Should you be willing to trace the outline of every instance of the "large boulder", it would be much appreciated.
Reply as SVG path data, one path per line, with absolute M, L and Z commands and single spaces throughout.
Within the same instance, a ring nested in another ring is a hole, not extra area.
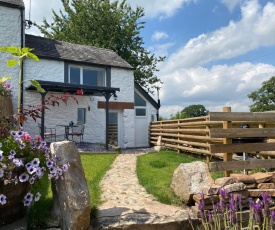
M 182 201 L 183 202 L 189 205 L 193 204 L 193 195 L 196 194 L 201 193 L 204 187 L 214 185 L 214 183 L 213 179 L 212 179 L 206 163 L 200 161 L 196 161 L 196 162 L 181 164 L 179 166 L 174 172 L 171 187 L 176 195 L 179 196 Z
M 91 205 L 89 192 L 86 180 L 79 153 L 77 148 L 74 142 L 66 141 L 61 142 L 56 142 L 51 144 L 51 153 L 58 158 L 58 165 L 62 165 L 66 163 L 70 164 L 68 171 L 63 174 L 58 180 L 52 179 L 53 202 L 54 202 L 52 213 L 52 217 L 59 221 L 59 226 L 61 229 L 80 230 L 85 230 L 89 229 L 90 221 L 90 213 Z

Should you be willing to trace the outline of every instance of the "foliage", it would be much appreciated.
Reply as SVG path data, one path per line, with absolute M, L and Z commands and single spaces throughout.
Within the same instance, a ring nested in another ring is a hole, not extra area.
M 139 181 L 143 187 L 147 190 L 147 192 L 153 195 L 161 202 L 166 204 L 170 204 L 174 205 L 181 206 L 182 204 L 179 198 L 175 195 L 170 186 L 172 181 L 173 174 L 176 168 L 182 163 L 187 163 L 199 160 L 203 160 L 186 154 L 179 154 L 173 151 L 162 151 L 158 153 L 150 153 L 143 155 L 139 156 L 137 160 L 137 174 Z
M 275 110 L 275 75 L 268 80 L 263 82 L 261 88 L 249 94 L 248 93 L 248 98 L 252 100 L 253 102 L 253 104 L 249 106 L 251 112 L 259 112 Z
M 35 195 L 31 193 L 31 188 L 34 183 L 39 180 L 45 175 L 47 175 L 48 179 L 52 178 L 57 179 L 62 176 L 63 172 L 68 170 L 69 164 L 65 164 L 62 166 L 57 166 L 58 159 L 52 157 L 50 153 L 50 149 L 47 147 L 46 142 L 42 140 L 40 136 L 38 136 L 34 139 L 26 132 L 22 130 L 16 131 L 12 130 L 9 136 L 1 140 L 0 145 L 0 180 L 4 181 L 4 185 L 10 183 L 28 183 L 30 186 L 30 190 L 26 195 L 24 201 L 24 206 L 30 206 L 34 201 L 38 201 L 41 195 L 38 191 Z M 0 204 L 4 205 L 7 202 L 6 199 L 7 198 L 5 194 L 0 194 Z M 20 175 L 14 175 L 13 173 L 16 168 L 21 168 Z
M 192 105 L 191 105 L 187 107 L 182 110 L 183 111 L 187 118 L 196 117 L 205 116 L 209 113 L 208 112 L 204 106 L 199 104 L 195 105 L 196 104 Z
M 86 45 L 110 49 L 114 51 L 131 65 L 134 69 L 135 80 L 143 87 L 152 92 L 150 89 L 155 88 L 155 83 L 162 83 L 154 73 L 158 71 L 157 66 L 158 62 L 164 61 L 164 57 L 157 57 L 143 47 L 144 43 L 139 31 L 144 28 L 145 22 L 140 20 L 144 15 L 144 9 L 137 6 L 135 10 L 123 0 L 119 4 L 119 0 L 112 1 L 108 0 L 74 0 L 70 1 L 66 0 L 62 0 L 65 12 L 60 11 L 59 14 L 53 10 L 53 22 L 49 23 L 44 19 L 43 24 L 39 25 L 35 24 L 46 37 L 78 44 Z
M 208 110 L 206 110 L 206 109 L 203 105 L 199 104 L 195 104 L 184 108 L 182 111 L 178 112 L 174 115 L 172 114 L 170 118 L 171 120 L 180 119 L 195 117 L 206 116 L 208 114 Z
M 238 214 L 243 210 L 242 194 L 239 194 L 235 197 L 233 193 L 228 193 L 227 189 L 221 188 L 219 191 L 219 195 L 221 199 L 217 204 L 214 204 L 213 197 L 214 193 L 210 191 L 210 198 L 212 201 L 213 211 L 205 210 L 204 195 L 203 191 L 201 194 L 202 199 L 200 201 L 199 205 L 199 209 L 202 220 L 203 226 L 205 230 L 215 229 L 219 230 L 224 228 L 230 230 L 243 229 L 243 224 L 242 213 Z M 264 230 L 273 229 L 275 226 L 275 211 L 271 211 L 269 207 L 269 203 L 271 202 L 271 198 L 269 194 L 261 193 L 262 198 L 255 201 L 251 199 L 249 200 L 250 206 L 250 214 L 249 221 L 247 229 L 260 229 Z

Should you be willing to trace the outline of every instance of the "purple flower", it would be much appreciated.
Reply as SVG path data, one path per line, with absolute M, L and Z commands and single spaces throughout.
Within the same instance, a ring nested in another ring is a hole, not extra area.
M 35 195 L 34 200 L 37 201 L 40 199 L 41 195 L 39 192 Z
M 24 149 L 26 146 L 26 144 L 22 142 L 20 145 L 20 149 Z
M 32 174 L 36 172 L 36 168 L 32 166 L 28 167 L 27 166 L 27 170 L 29 174 Z
M 35 166 L 35 168 L 39 166 L 40 162 L 39 158 L 34 158 L 31 163 L 34 168 Z
M 31 202 L 30 200 L 25 200 L 24 202 L 24 206 L 30 206 Z
M 15 132 L 17 131 L 11 130 L 10 133 L 13 137 L 15 137 L 17 133 Z
M 272 227 L 275 223 L 275 211 L 272 211 L 270 217 L 270 224 Z
M 24 173 L 20 175 L 19 178 L 20 183 L 21 182 L 25 182 L 29 179 L 29 175 L 26 173 Z
M 47 160 L 46 164 L 48 168 L 54 167 L 53 166 L 53 161 L 49 160 Z
M 4 151 L 0 150 L 0 161 L 2 161 L 4 159 L 3 152 Z
M 68 171 L 69 167 L 69 164 L 64 164 L 62 167 L 64 172 Z
M 44 169 L 39 167 L 38 167 L 36 171 L 36 175 L 40 178 L 42 177 L 44 173 Z
M 33 199 L 33 194 L 29 192 L 25 195 L 24 199 L 30 201 L 34 200 Z
M 56 172 L 56 168 L 54 167 L 50 167 L 52 168 L 49 168 L 51 174 L 55 174 Z
M 21 159 L 15 158 L 13 159 L 13 163 L 16 167 L 23 166 L 24 165 Z
M 263 192 L 262 191 L 261 195 L 263 199 L 262 202 L 263 200 L 264 210 L 264 215 L 265 217 L 269 217 L 270 214 L 269 203 L 271 199 L 271 196 L 270 195 Z
M 4 194 L 0 194 L 0 204 L 2 205 L 6 204 L 6 196 Z

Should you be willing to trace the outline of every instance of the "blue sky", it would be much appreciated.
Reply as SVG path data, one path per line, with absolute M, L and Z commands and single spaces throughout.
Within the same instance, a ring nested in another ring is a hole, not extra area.
M 133 8 L 138 3 L 145 11 L 145 28 L 140 31 L 145 43 L 144 46 L 154 54 L 166 57 L 165 61 L 158 65 L 159 70 L 156 74 L 163 82 L 160 91 L 161 108 L 160 115 L 169 118 L 173 114 L 192 104 L 202 104 L 210 111 L 222 111 L 222 106 L 231 106 L 233 112 L 247 112 L 252 102 L 246 95 L 261 87 L 262 82 L 268 80 L 271 76 L 275 76 L 275 1 L 267 0 L 152 0 L 129 0 L 127 1 Z M 44 17 L 51 22 L 51 9 L 58 11 L 62 7 L 61 0 L 32 0 L 31 9 L 31 20 L 40 23 Z M 24 0 L 26 8 L 26 16 L 28 13 L 30 0 Z M 38 30 L 32 28 L 25 33 L 39 34 Z

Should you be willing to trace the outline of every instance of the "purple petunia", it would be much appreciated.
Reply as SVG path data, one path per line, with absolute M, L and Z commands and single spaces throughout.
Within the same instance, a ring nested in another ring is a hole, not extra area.
M 14 158 L 13 160 L 13 164 L 17 167 L 23 166 L 24 165 L 22 160 L 17 158 Z
M 40 199 L 41 195 L 38 191 L 34 198 L 35 201 L 38 201 Z
M 22 173 L 19 177 L 19 181 L 21 182 L 25 182 L 29 179 L 29 175 L 26 173 Z
M 34 158 L 31 163 L 33 167 L 37 168 L 38 167 L 39 167 L 40 162 L 39 158 Z
M 2 169 L 0 169 L 0 177 L 1 179 L 4 175 L 4 170 Z
M 6 196 L 4 194 L 0 194 L 0 204 L 2 205 L 6 204 Z
M 4 151 L 0 150 L 0 160 L 1 162 L 4 158 L 3 152 Z

